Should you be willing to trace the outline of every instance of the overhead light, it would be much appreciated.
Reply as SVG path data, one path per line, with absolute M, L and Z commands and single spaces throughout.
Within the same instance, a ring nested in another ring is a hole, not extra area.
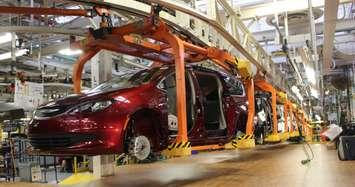
M 11 52 L 7 52 L 7 53 L 0 54 L 0 60 L 4 60 L 12 58 L 11 57 Z M 26 49 L 23 49 L 16 51 L 15 54 L 16 57 L 22 56 L 27 53 L 28 50 Z
M 59 53 L 60 54 L 68 56 L 73 56 L 80 55 L 82 52 L 83 51 L 79 49 L 75 49 L 65 48 L 67 49 L 62 49 L 58 51 Z
M 64 24 L 72 21 L 78 17 L 76 16 L 58 16 L 60 17 L 55 17 L 54 20 L 59 24 Z M 80 6 L 75 5 L 73 6 L 66 7 L 66 9 L 71 9 L 76 10 L 80 9 Z
M 11 41 L 12 39 L 12 34 L 8 32 L 5 33 L 0 35 L 0 44 L 6 43 Z
M 303 101 L 303 99 L 302 95 L 301 95 L 298 87 L 296 86 L 292 86 L 291 89 L 296 96 L 297 96 L 300 101 Z
M 319 96 L 319 94 L 317 90 L 313 88 L 311 88 L 311 96 L 314 96 L 312 97 L 318 98 Z
M 305 67 L 305 72 L 308 80 L 311 84 L 315 85 L 316 83 L 316 77 L 314 69 L 308 66 Z
M 59 16 L 61 17 L 57 17 L 53 19 L 57 22 L 56 23 L 60 24 L 64 24 L 72 21 L 76 18 L 78 17 L 75 16 Z

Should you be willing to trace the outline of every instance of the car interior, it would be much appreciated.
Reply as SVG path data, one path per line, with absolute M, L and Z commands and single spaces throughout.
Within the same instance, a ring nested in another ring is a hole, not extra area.
M 177 119 L 176 98 L 176 81 L 175 74 L 170 74 L 160 83 L 159 88 L 166 90 L 167 96 L 167 102 L 168 114 L 171 118 L 176 119 L 175 122 L 173 119 L 173 121 L 169 120 L 169 128 L 171 136 L 172 135 L 176 134 L 177 132 Z M 191 81 L 191 79 L 190 79 L 188 74 L 185 75 L 186 93 L 186 102 L 187 110 L 186 108 L 187 116 L 187 128 L 188 132 L 191 130 L 194 124 L 194 113 L 193 109 L 195 101 L 194 97 L 195 93 L 193 88 L 192 90 Z M 176 123 L 176 124 L 172 125 L 170 123 Z
M 223 88 L 219 78 L 215 75 L 210 73 L 200 72 L 196 72 L 196 77 L 203 95 L 204 111 L 204 117 L 205 127 L 209 136 L 222 136 L 226 135 L 227 131 L 225 119 L 223 113 L 222 100 L 222 96 Z
M 270 97 L 266 94 L 257 94 L 255 106 L 256 111 L 256 115 L 258 115 L 258 119 L 262 119 L 263 120 L 257 122 L 265 125 L 265 131 L 267 132 L 271 132 L 272 130 L 272 110 L 270 105 L 266 98 Z

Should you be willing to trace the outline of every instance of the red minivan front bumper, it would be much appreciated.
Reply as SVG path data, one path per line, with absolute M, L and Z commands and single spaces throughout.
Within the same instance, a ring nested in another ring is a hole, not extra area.
M 96 155 L 120 153 L 124 151 L 123 145 L 124 131 L 128 118 L 128 116 L 120 115 L 111 116 L 109 112 L 86 116 L 80 115 L 76 116 L 64 115 L 48 119 L 32 120 L 29 125 L 28 136 L 34 152 L 38 152 L 39 154 L 62 155 L 79 155 L 83 154 L 88 155 Z

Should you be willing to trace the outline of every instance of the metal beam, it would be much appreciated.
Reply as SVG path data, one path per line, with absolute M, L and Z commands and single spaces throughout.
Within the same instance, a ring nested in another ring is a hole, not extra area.
M 199 12 L 191 7 L 187 7 L 172 1 L 150 0 L 145 1 L 147 4 L 132 0 L 121 1 L 109 0 L 104 0 L 103 2 L 87 0 L 71 0 L 77 2 L 88 3 L 94 5 L 98 5 L 107 6 L 108 8 L 127 12 L 135 15 L 144 16 L 148 16 L 150 13 L 150 8 L 149 3 L 161 4 L 162 6 L 176 11 L 176 14 L 184 15 L 183 20 L 180 19 L 164 12 L 159 15 L 170 24 L 172 24 L 181 30 L 196 36 L 197 38 L 201 38 L 193 30 L 186 28 L 184 23 L 181 22 L 192 19 L 197 19 L 203 22 L 200 27 L 205 28 L 204 32 L 209 32 L 202 38 L 206 38 L 206 36 L 210 36 L 218 41 L 222 39 L 226 45 L 219 48 L 229 49 L 231 45 L 234 49 L 238 51 L 237 55 L 240 56 L 240 54 L 258 67 L 263 72 L 272 77 L 271 81 L 278 85 L 281 85 L 280 77 L 273 76 L 277 74 L 273 65 L 274 64 L 269 56 L 249 32 L 245 25 L 235 15 L 236 25 L 243 36 L 247 38 L 247 44 L 249 45 L 244 46 L 237 40 L 235 36 L 228 32 L 227 29 L 216 20 L 212 19 L 204 14 Z M 207 37 L 206 45 L 217 45 L 209 42 Z M 228 3 L 224 3 L 224 5 L 228 5 Z M 185 26 L 181 27 L 181 25 Z
M 325 1 L 324 16 L 324 36 L 323 41 L 324 39 L 323 45 L 323 71 L 326 71 L 325 72 L 329 70 L 331 66 L 333 58 L 331 57 L 333 56 L 334 36 L 336 28 L 337 14 L 338 10 L 339 0 L 327 0 Z
M 42 50 L 37 49 L 32 51 L 31 57 L 37 58 L 39 54 L 39 52 L 41 56 L 45 56 L 53 54 L 58 53 L 58 51 L 62 49 L 69 48 L 70 46 L 69 42 L 62 42 L 62 43 L 55 45 L 50 45 L 46 47 L 42 48 L 40 49 Z
M 78 9 L 68 9 L 52 8 L 32 7 L 22 7 L 4 6 L 0 6 L 0 13 L 3 14 L 12 14 L 31 15 L 50 15 L 69 16 L 77 16 L 90 17 L 92 16 L 90 11 L 86 10 Z
M 284 1 L 278 1 L 278 3 L 276 4 L 272 3 L 274 2 L 268 3 L 264 3 L 262 4 L 249 7 L 242 7 L 241 10 L 241 19 L 245 20 L 246 19 L 251 19 L 257 16 L 258 17 L 262 17 L 275 14 L 276 13 L 289 12 L 301 10 L 304 10 L 308 8 L 308 4 L 307 0 L 282 0 Z M 312 0 L 312 3 L 313 7 L 322 7 L 324 6 L 324 2 L 329 0 Z M 350 3 L 353 1 L 351 0 L 340 0 L 339 3 L 341 4 L 346 3 Z M 334 0 L 330 0 L 328 1 L 332 1 Z
M 82 36 L 86 36 L 86 30 L 73 29 L 61 28 L 50 27 L 42 26 L 1 26 L 0 28 L 0 32 L 7 32 L 26 33 L 37 33 L 56 34 L 69 35 Z
M 344 20 L 340 20 L 336 21 L 336 24 L 335 29 L 337 32 L 342 31 L 346 31 L 355 30 L 355 20 L 351 19 L 346 19 Z M 253 34 L 257 41 L 270 41 L 274 40 L 275 36 L 275 31 L 273 30 L 267 30 L 259 32 L 254 32 Z M 309 33 L 308 27 L 308 23 L 307 22 L 295 25 L 289 25 L 289 34 L 290 36 L 299 34 L 304 33 Z M 323 34 L 324 32 L 324 23 L 317 23 L 315 28 L 317 34 Z M 281 33 L 283 33 L 284 35 L 284 33 L 281 29 Z

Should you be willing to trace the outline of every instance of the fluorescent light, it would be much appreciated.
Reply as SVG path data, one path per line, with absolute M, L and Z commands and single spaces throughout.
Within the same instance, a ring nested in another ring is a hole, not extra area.
M 317 90 L 313 88 L 311 88 L 311 95 L 316 98 L 320 97 L 319 96 L 319 94 Z
M 0 36 L 0 44 L 6 43 L 11 41 L 12 39 L 12 34 L 8 32 L 5 33 L 1 35 Z
M 311 84 L 315 85 L 316 83 L 316 78 L 314 69 L 308 66 L 305 67 L 305 72 L 308 80 Z
M 11 52 L 7 52 L 7 53 L 0 54 L 0 60 L 4 60 L 12 58 L 11 57 Z M 16 57 L 22 56 L 27 53 L 28 50 L 26 49 L 23 49 L 16 51 L 15 54 Z
M 58 51 L 59 53 L 60 54 L 68 56 L 73 56 L 80 55 L 82 52 L 82 50 L 78 49 L 73 49 L 75 50 L 68 48 L 64 49 Z
M 292 86 L 291 89 L 296 96 L 297 96 L 300 101 L 303 101 L 303 99 L 302 95 L 301 95 L 298 87 L 296 86 Z
M 60 17 L 55 17 L 54 20 L 59 24 L 64 24 L 72 21 L 78 17 L 76 16 L 58 16 Z M 75 5 L 73 6 L 66 7 L 66 9 L 72 9 L 76 10 L 80 9 L 80 6 Z
M 75 16 L 60 16 L 53 19 L 59 24 L 64 24 L 74 20 L 74 19 L 78 17 Z

